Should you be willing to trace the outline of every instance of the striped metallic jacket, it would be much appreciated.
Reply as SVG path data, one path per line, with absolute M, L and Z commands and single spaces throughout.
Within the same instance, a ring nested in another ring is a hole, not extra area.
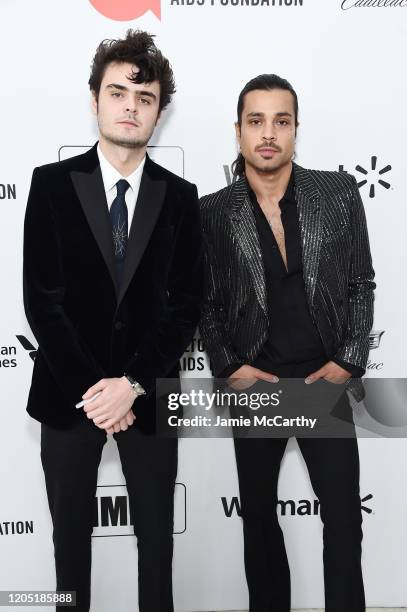
M 328 357 L 334 357 L 365 369 L 369 350 L 369 334 L 373 325 L 374 277 L 365 214 L 355 177 L 345 173 L 308 170 L 294 163 L 295 189 L 301 235 L 304 281 L 311 314 L 320 334 Z M 268 335 L 271 323 L 269 319 L 264 265 L 254 215 L 250 201 L 246 179 L 242 177 L 231 185 L 215 193 L 201 198 L 201 212 L 205 239 L 206 285 L 203 312 L 200 324 L 200 332 L 216 377 L 229 365 L 239 362 L 251 363 L 259 353 Z

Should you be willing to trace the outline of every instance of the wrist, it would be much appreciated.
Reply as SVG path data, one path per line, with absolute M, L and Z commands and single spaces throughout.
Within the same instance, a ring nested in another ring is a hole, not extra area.
M 123 378 L 125 378 L 131 387 L 136 397 L 140 395 L 144 395 L 147 393 L 146 392 L 142 386 L 134 379 L 129 375 L 125 373 L 124 372 Z

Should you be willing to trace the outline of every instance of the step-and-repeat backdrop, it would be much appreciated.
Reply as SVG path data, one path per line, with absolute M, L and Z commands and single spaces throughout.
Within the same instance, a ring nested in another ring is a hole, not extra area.
M 2 0 L 0 7 L 1 96 L 0 101 L 0 252 L 1 256 L 0 379 L 1 393 L 0 454 L 0 589 L 54 589 L 54 571 L 50 521 L 39 454 L 40 425 L 24 413 L 37 345 L 23 314 L 21 280 L 23 217 L 33 167 L 80 153 L 93 144 L 97 137 L 87 84 L 91 60 L 97 44 L 104 38 L 122 37 L 128 27 L 139 27 L 157 35 L 157 43 L 173 64 L 178 91 L 154 135 L 150 152 L 154 159 L 198 185 L 200 195 L 220 189 L 230 181 L 230 165 L 237 153 L 233 125 L 239 91 L 250 78 L 269 71 L 287 78 L 297 90 L 300 104 L 297 162 L 306 167 L 353 173 L 357 178 L 367 214 L 378 287 L 368 369 L 368 377 L 403 377 L 406 370 L 406 201 L 407 82 L 405 78 L 407 0 L 109 0 Z M 228 439 L 181 439 L 176 493 L 174 583 L 176 610 L 247 609 L 248 599 L 243 566 L 242 527 L 232 441 Z M 405 439 L 361 439 L 361 490 L 364 525 L 363 565 L 369 606 L 407 606 L 405 575 L 407 493 L 405 483 L 407 456 Z M 93 544 L 93 609 L 101 612 L 137 609 L 137 549 L 129 518 L 128 501 L 115 443 L 112 438 L 106 445 L 100 470 Z M 322 532 L 318 505 L 295 441 L 291 440 L 282 466 L 278 507 L 292 569 L 293 607 L 322 607 L 323 601 Z M 207 377 L 211 371 L 198 334 L 182 360 L 183 377 Z

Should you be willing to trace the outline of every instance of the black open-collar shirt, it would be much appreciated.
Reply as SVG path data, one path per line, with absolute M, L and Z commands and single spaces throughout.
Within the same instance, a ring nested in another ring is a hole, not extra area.
M 303 275 L 301 239 L 295 191 L 295 178 L 292 170 L 286 191 L 279 203 L 281 211 L 281 219 L 284 230 L 287 261 L 287 270 L 270 225 L 258 202 L 253 190 L 249 189 L 250 199 L 255 217 L 265 271 L 270 327 L 269 335 L 256 362 L 258 368 L 262 362 L 266 364 L 292 364 L 316 360 L 324 357 L 325 353 L 321 338 L 311 315 L 307 299 Z

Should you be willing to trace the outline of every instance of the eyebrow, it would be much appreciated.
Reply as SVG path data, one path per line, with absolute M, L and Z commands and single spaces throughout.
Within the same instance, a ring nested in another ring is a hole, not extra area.
M 265 113 L 259 112 L 250 112 L 252 113 L 248 113 L 247 117 L 262 117 L 266 114 Z M 275 116 L 281 117 L 283 116 L 287 116 L 292 117 L 292 114 L 288 112 L 284 111 L 282 112 L 275 113 Z
M 153 93 L 149 91 L 145 90 L 137 90 L 133 93 L 140 95 L 149 97 L 155 100 L 157 99 L 156 95 Z M 106 86 L 106 89 L 112 88 L 117 89 L 123 91 L 129 91 L 129 88 L 123 85 L 118 84 L 114 83 L 111 83 Z

